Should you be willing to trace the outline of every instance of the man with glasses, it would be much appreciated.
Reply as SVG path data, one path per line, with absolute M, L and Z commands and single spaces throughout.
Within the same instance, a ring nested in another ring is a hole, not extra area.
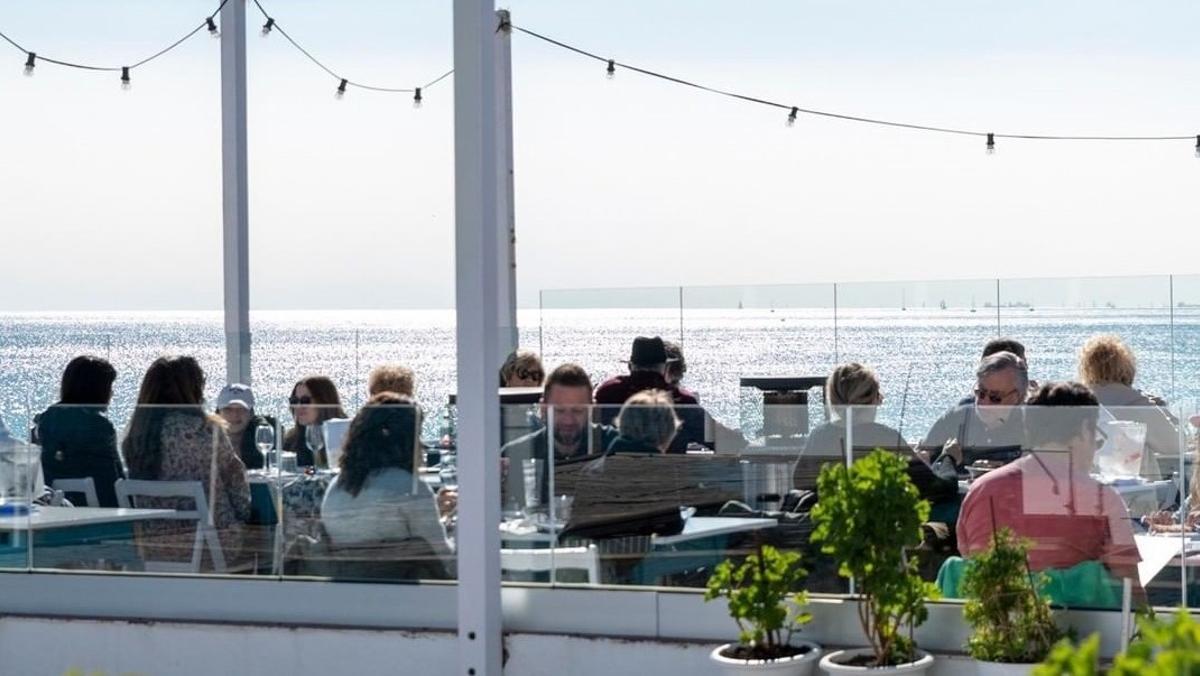
M 971 403 L 957 406 L 937 420 L 918 448 L 932 459 L 935 473 L 946 478 L 963 473 L 965 466 L 980 460 L 1003 463 L 1013 460 L 1020 456 L 1024 443 L 1024 425 L 1022 411 L 1029 385 L 1025 361 L 1011 352 L 1001 351 L 984 358 L 977 367 L 974 399 Z

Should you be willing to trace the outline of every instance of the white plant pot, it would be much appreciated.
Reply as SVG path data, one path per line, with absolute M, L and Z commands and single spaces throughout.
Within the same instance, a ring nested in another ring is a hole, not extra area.
M 916 651 L 917 659 L 913 662 L 898 665 L 882 667 L 867 667 L 847 665 L 840 663 L 861 655 L 872 655 L 873 651 L 869 648 L 861 648 L 837 651 L 826 655 L 820 662 L 820 667 L 827 675 L 834 676 L 844 674 L 862 675 L 866 674 L 907 675 L 916 675 L 925 674 L 933 664 L 934 660 L 932 655 L 920 650 Z
M 976 661 L 977 669 L 975 673 L 979 676 L 1026 676 L 1031 673 L 1036 664 L 1031 663 L 1027 664 L 1019 663 L 1005 663 L 982 661 Z
M 722 673 L 728 676 L 768 675 L 777 676 L 810 676 L 815 673 L 816 664 L 821 655 L 821 649 L 818 644 L 807 641 L 798 640 L 793 642 L 794 646 L 807 645 L 810 649 L 806 654 L 775 660 L 740 660 L 723 657 L 720 652 L 734 644 L 726 644 L 718 647 L 710 653 L 710 660 L 718 666 Z

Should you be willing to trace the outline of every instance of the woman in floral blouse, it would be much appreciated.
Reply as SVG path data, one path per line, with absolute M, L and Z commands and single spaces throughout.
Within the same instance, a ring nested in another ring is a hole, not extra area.
M 131 479 L 170 481 L 197 481 L 202 484 L 227 565 L 232 566 L 243 560 L 244 524 L 251 516 L 250 493 L 243 463 L 233 449 L 220 418 L 206 414 L 203 408 L 204 373 L 194 358 L 187 356 L 159 357 L 149 368 L 142 382 L 136 409 L 121 447 Z M 139 532 L 148 559 L 187 561 L 191 556 L 194 527 L 176 522 L 147 522 Z M 142 498 L 138 507 L 168 509 L 192 509 L 191 500 L 174 498 Z M 204 568 L 211 568 L 212 564 L 205 549 Z

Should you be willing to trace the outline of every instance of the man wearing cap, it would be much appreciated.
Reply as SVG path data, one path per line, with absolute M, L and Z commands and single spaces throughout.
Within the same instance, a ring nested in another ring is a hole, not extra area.
M 261 425 L 268 425 L 275 430 L 275 421 L 267 416 L 256 416 L 254 412 L 255 398 L 250 386 L 242 384 L 229 384 L 224 387 L 219 394 L 216 402 L 217 412 L 227 424 L 227 432 L 233 448 L 237 450 L 240 458 L 247 469 L 261 469 L 264 465 L 263 456 L 256 446 L 254 429 Z
M 676 413 L 682 422 L 682 426 L 669 448 L 669 452 L 683 452 L 690 443 L 703 444 L 705 412 L 700 408 L 696 396 L 669 383 L 666 378 L 669 360 L 664 342 L 660 337 L 638 337 L 634 340 L 628 363 L 630 374 L 608 379 L 597 388 L 594 396 L 599 424 L 610 425 L 619 412 L 621 405 L 633 395 L 646 390 L 663 390 L 670 394 L 676 407 Z

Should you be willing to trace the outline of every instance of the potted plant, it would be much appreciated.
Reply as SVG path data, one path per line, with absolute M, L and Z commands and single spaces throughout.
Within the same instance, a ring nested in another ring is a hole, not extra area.
M 967 653 L 979 662 L 978 674 L 982 676 L 1027 675 L 1033 665 L 1044 661 L 1063 634 L 1054 620 L 1048 599 L 1039 596 L 1038 589 L 1045 584 L 1045 575 L 1035 577 L 1028 567 L 1027 559 L 1028 545 L 1017 539 L 1008 528 L 995 530 L 991 547 L 970 559 L 963 574 L 962 590 L 965 600 L 964 617 L 973 630 L 967 645 Z
M 1112 667 L 1107 673 L 1111 676 L 1184 676 L 1200 673 L 1200 625 L 1193 620 L 1186 609 L 1181 609 L 1169 620 L 1163 621 L 1147 615 L 1138 618 L 1139 635 L 1124 652 L 1117 654 Z M 1094 634 L 1078 646 L 1065 639 L 1058 643 L 1044 662 L 1033 669 L 1032 676 L 1096 676 L 1100 673 L 1099 660 L 1099 634 Z
M 926 598 L 937 596 L 936 586 L 920 579 L 915 560 L 905 555 L 905 549 L 921 543 L 920 525 L 927 519 L 930 507 L 907 476 L 907 461 L 892 453 L 878 449 L 849 467 L 841 464 L 825 465 L 818 478 L 819 501 L 811 512 L 816 526 L 811 538 L 822 545 L 822 550 L 840 562 L 839 575 L 853 580 L 859 593 L 858 618 L 870 648 L 837 651 L 824 656 L 819 665 L 828 674 L 858 673 L 919 674 L 929 670 L 934 657 L 916 648 L 912 630 L 927 619 Z
M 793 641 L 794 633 L 811 620 L 811 615 L 803 610 L 807 603 L 806 593 L 796 590 L 806 574 L 799 564 L 799 554 L 792 552 L 784 552 L 760 543 L 756 551 L 738 566 L 727 560 L 718 565 L 707 584 L 706 602 L 721 597 L 727 598 L 729 613 L 739 628 L 739 643 L 721 645 L 710 653 L 710 659 L 731 676 L 750 674 L 775 674 L 793 676 L 807 676 L 811 674 L 821 651 L 817 644 L 806 641 Z

